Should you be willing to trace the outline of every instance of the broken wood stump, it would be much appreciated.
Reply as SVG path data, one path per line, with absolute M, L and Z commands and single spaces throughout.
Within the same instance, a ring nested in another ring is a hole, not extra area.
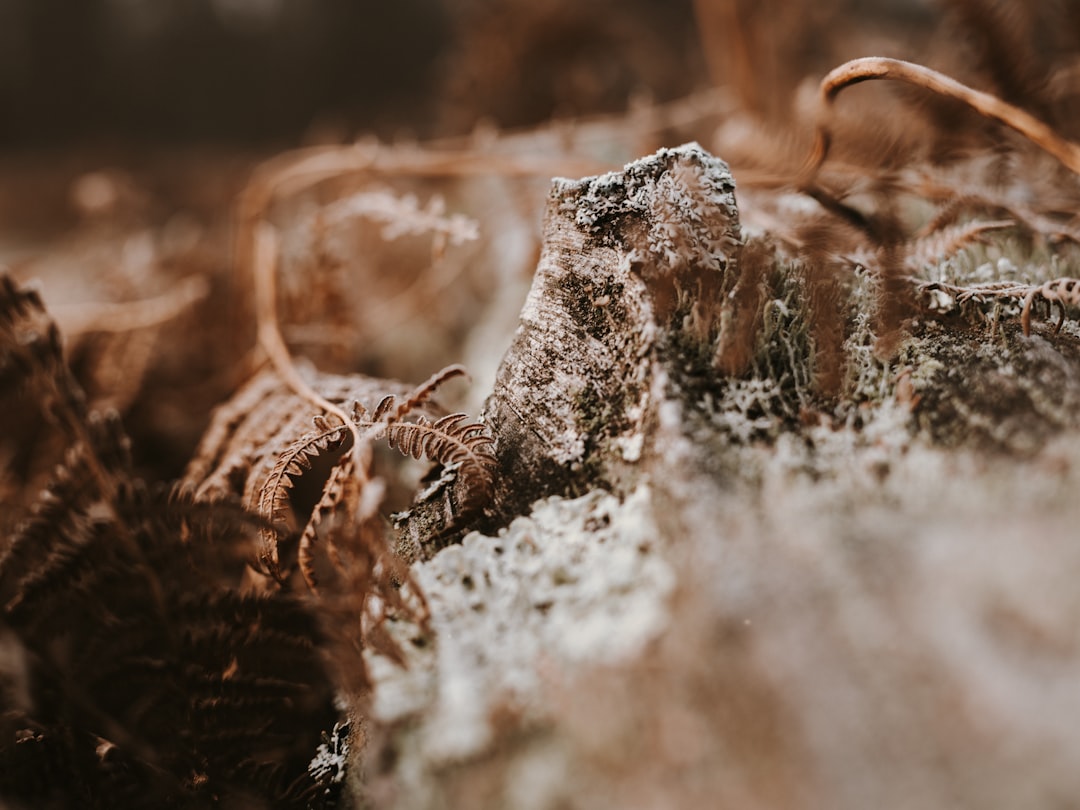
M 741 238 L 732 177 L 725 163 L 694 144 L 660 151 L 627 166 L 623 171 L 579 180 L 556 179 L 550 192 L 545 220 L 543 253 L 515 335 L 498 371 L 494 391 L 486 402 L 483 418 L 497 438 L 496 496 L 481 527 L 490 531 L 525 513 L 532 502 L 552 494 L 579 494 L 598 486 L 627 492 L 644 469 L 660 474 L 655 462 L 673 449 L 666 433 L 680 429 L 679 398 L 673 382 L 688 375 L 708 375 L 720 324 L 719 312 L 724 295 L 731 290 Z M 440 546 L 437 520 L 426 519 L 421 507 L 410 515 L 403 544 L 408 556 L 426 556 Z M 428 511 L 442 519 L 454 511 L 443 502 Z

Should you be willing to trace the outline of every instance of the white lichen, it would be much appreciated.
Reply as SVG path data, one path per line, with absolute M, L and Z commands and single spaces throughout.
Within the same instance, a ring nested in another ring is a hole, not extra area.
M 565 199 L 573 213 L 577 226 L 587 232 L 599 231 L 612 221 L 630 217 L 643 219 L 647 224 L 644 242 L 652 263 L 668 272 L 675 272 L 707 261 L 718 271 L 725 270 L 742 242 L 732 177 L 726 163 L 711 155 L 694 142 L 672 149 L 662 149 L 653 155 L 629 164 L 621 171 L 579 181 L 557 180 L 552 195 Z
M 428 562 L 415 564 L 413 571 L 430 604 L 435 641 L 430 648 L 412 651 L 409 669 L 402 670 L 373 655 L 370 662 L 375 686 L 374 718 L 385 723 L 415 717 L 418 723 L 403 746 L 419 746 L 425 762 L 435 765 L 481 754 L 493 738 L 491 715 L 507 705 L 537 720 L 547 712 L 546 681 L 555 673 L 567 678 L 578 668 L 629 658 L 665 628 L 668 597 L 674 585 L 673 574 L 663 557 L 648 486 L 643 484 L 624 501 L 598 490 L 576 499 L 551 498 L 538 503 L 528 517 L 519 518 L 496 537 L 470 533 L 459 546 L 447 547 Z M 399 625 L 391 629 L 401 638 L 410 638 L 416 629 Z

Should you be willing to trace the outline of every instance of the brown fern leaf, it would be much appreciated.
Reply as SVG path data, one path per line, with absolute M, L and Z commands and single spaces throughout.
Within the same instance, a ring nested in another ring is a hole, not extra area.
M 398 421 L 408 414 L 427 403 L 441 385 L 447 381 L 456 377 L 468 375 L 465 368 L 457 363 L 446 367 L 437 372 L 411 392 L 407 398 L 395 409 L 394 414 L 386 420 L 390 422 Z M 375 421 L 379 421 L 378 408 L 376 412 Z
M 5 604 L 1 620 L 33 654 L 34 715 L 21 722 L 39 722 L 70 758 L 83 798 L 70 793 L 66 802 L 83 805 L 90 796 L 100 806 L 153 807 L 220 796 L 225 807 L 254 790 L 268 797 L 278 797 L 303 770 L 314 748 L 313 734 L 333 721 L 332 691 L 321 664 L 322 635 L 313 617 L 298 600 L 286 594 L 242 595 L 236 590 L 240 569 L 225 551 L 240 537 L 251 543 L 263 522 L 233 505 L 193 503 L 124 484 L 109 503 L 96 498 L 55 525 L 70 528 L 47 535 L 36 557 L 40 562 L 20 576 L 14 567 L 5 572 L 5 588 L 16 592 Z M 6 796 L 21 796 L 33 806 L 47 795 L 16 784 Z M 15 754 L 0 739 L 0 772 Z M 89 756 L 96 748 L 107 752 L 123 769 Z M 124 771 L 137 775 L 135 782 L 113 782 Z M 191 783 L 192 767 L 201 775 Z
M 296 441 L 311 433 L 313 421 L 317 416 L 316 431 L 323 431 L 342 424 L 339 418 L 319 413 L 311 404 L 289 389 L 273 369 L 265 369 L 249 380 L 233 398 L 217 410 L 185 476 L 185 482 L 194 487 L 200 500 L 213 500 L 224 496 L 241 497 L 246 503 L 257 504 L 259 491 L 276 462 Z M 332 402 L 374 401 L 385 395 L 406 397 L 412 388 L 396 381 L 353 375 L 313 374 L 311 383 L 323 397 Z M 312 503 L 319 497 L 315 493 Z
M 100 414 L 88 412 L 85 396 L 65 362 L 62 337 L 36 292 L 18 287 L 9 277 L 0 273 L 0 410 L 14 409 L 0 429 L 0 516 L 10 511 L 11 515 L 1 522 L 9 527 L 33 504 L 38 488 L 50 486 L 54 465 L 72 465 L 69 477 L 78 480 L 77 488 L 101 495 L 110 491 L 130 472 L 130 445 L 115 413 Z M 25 468 L 12 474 L 11 459 L 25 458 Z M 9 498 L 4 484 L 15 484 L 16 497 Z M 45 438 L 32 438 L 49 423 L 60 429 L 40 431 Z M 79 455 L 77 463 L 71 457 L 72 453 Z M 66 484 L 55 482 L 62 490 Z M 26 468 L 37 468 L 28 474 Z
M 23 522 L 20 530 L 10 538 L 0 557 L 0 583 L 23 577 L 40 563 L 39 557 L 43 548 L 47 548 L 54 535 L 65 535 L 72 531 L 71 523 L 75 515 L 83 513 L 99 496 L 99 485 L 86 458 L 87 446 L 81 445 L 68 451 L 66 462 L 58 467 L 54 478 L 41 493 L 31 513 Z M 6 602 L 10 597 L 6 587 L 0 586 L 0 594 Z
M 21 288 L 6 274 L 0 274 L 0 383 L 7 385 L 15 384 L 52 365 L 58 358 L 59 337 L 55 326 L 46 314 L 37 291 Z
M 440 370 L 414 389 L 397 404 L 397 398 L 393 395 L 386 395 L 379 402 L 369 417 L 367 410 L 358 402 L 354 404 L 354 417 L 359 416 L 368 427 L 370 432 L 378 433 L 380 424 L 392 424 L 402 419 L 410 413 L 427 404 L 438 388 L 447 380 L 467 374 L 463 366 L 455 364 Z M 370 434 L 367 438 L 374 438 Z
M 65 460 L 32 509 L 11 534 L 0 539 L 0 632 L 26 664 L 29 694 L 0 715 L 0 804 L 32 807 L 82 807 L 245 806 L 264 799 L 268 806 L 305 807 L 313 781 L 305 772 L 321 731 L 334 722 L 333 688 L 323 662 L 325 639 L 315 617 L 297 597 L 279 591 L 258 597 L 239 593 L 244 568 L 268 523 L 233 503 L 194 503 L 190 490 L 149 489 L 132 477 L 126 437 L 116 417 L 90 415 L 63 359 L 59 336 L 37 298 L 0 277 L 0 355 L 5 381 L 24 385 L 34 406 L 51 408 L 70 442 Z
M 1025 336 L 1030 335 L 1031 328 L 1030 321 L 1033 304 L 1037 301 L 1045 302 L 1052 308 L 1055 303 L 1059 306 L 1060 313 L 1058 322 L 1053 333 L 1059 334 L 1067 316 L 1067 307 L 1076 307 L 1080 302 L 1080 280 L 1072 278 L 1058 278 L 1028 290 L 1024 297 L 1021 315 L 1021 324 Z
M 1012 227 L 1016 224 L 1012 220 L 976 221 L 942 228 L 925 234 L 905 244 L 908 252 L 903 263 L 910 268 L 918 268 L 928 265 L 935 265 L 973 244 L 983 241 L 988 233 Z
M 352 457 L 346 457 L 334 468 L 323 489 L 323 493 L 301 535 L 298 547 L 298 567 L 308 587 L 314 592 L 318 592 L 318 577 L 315 570 L 313 551 L 318 535 L 319 528 L 326 517 L 339 511 L 349 493 L 349 483 L 353 473 L 348 467 Z
M 997 195 L 1002 199 L 992 199 L 973 188 L 962 187 L 958 190 L 955 185 L 933 181 L 934 170 L 930 169 L 915 185 L 914 192 L 928 199 L 942 202 L 932 218 L 923 225 L 915 235 L 915 239 L 921 239 L 962 223 L 966 217 L 977 218 L 981 216 L 988 216 L 1000 220 L 1009 219 L 1014 222 L 1020 219 L 1012 209 L 1005 205 L 1004 195 Z
M 448 366 L 417 387 L 361 376 L 311 375 L 311 384 L 325 400 L 337 403 L 376 402 L 373 411 L 357 406 L 363 424 L 345 425 L 332 413 L 311 414 L 311 404 L 293 391 L 271 370 L 261 373 L 216 413 L 206 437 L 189 468 L 185 483 L 201 501 L 237 495 L 273 525 L 296 533 L 283 535 L 263 531 L 255 567 L 282 586 L 297 566 L 309 587 L 318 585 L 317 560 L 334 569 L 335 547 L 324 538 L 323 523 L 337 524 L 355 506 L 346 502 L 352 498 L 374 499 L 380 490 L 369 482 L 367 444 L 386 436 L 387 425 L 419 412 L 433 420 L 444 414 L 430 402 L 433 394 L 446 381 L 465 373 L 461 366 Z M 352 447 L 353 428 L 363 441 L 352 471 L 363 479 L 356 488 L 343 488 L 343 457 Z
M 255 507 L 257 513 L 269 520 L 271 524 L 288 526 L 296 521 L 291 501 L 295 481 L 312 469 L 313 461 L 324 455 L 343 449 L 342 444 L 348 435 L 343 425 L 332 426 L 325 418 L 316 417 L 316 432 L 301 437 L 280 455 L 260 489 Z M 263 531 L 258 560 L 264 571 L 279 581 L 283 579 L 276 533 Z M 305 514 L 303 520 L 305 526 L 310 520 Z
M 441 417 L 433 422 L 422 416 L 411 422 L 393 422 L 385 424 L 368 417 L 365 409 L 358 403 L 354 406 L 353 419 L 359 425 L 385 436 L 390 447 L 414 459 L 427 459 L 441 465 L 457 469 L 458 478 L 460 518 L 480 507 L 493 488 L 493 475 L 496 464 L 493 438 L 482 423 L 468 422 L 468 414 L 456 413 Z
M 28 391 L 36 401 L 41 411 L 62 429 L 68 442 L 86 439 L 87 410 L 85 397 L 68 369 L 64 359 L 62 340 L 58 328 L 46 312 L 39 296 L 35 291 L 21 288 L 7 275 L 0 273 L 0 392 Z
M 263 454 L 242 468 L 228 451 L 212 447 L 207 455 L 244 472 L 248 502 L 269 524 L 259 532 L 257 566 L 287 591 L 289 574 L 297 569 L 309 589 L 316 594 L 320 626 L 327 639 L 338 682 L 349 695 L 366 694 L 366 665 L 361 651 L 369 647 L 403 664 L 403 652 L 379 629 L 389 610 L 425 620 L 424 600 L 407 567 L 393 554 L 380 508 L 384 489 L 382 480 L 372 477 L 368 452 L 351 453 L 353 432 L 332 415 L 318 414 L 310 418 L 314 426 L 269 459 Z M 455 365 L 436 374 L 420 386 L 399 395 L 396 384 L 384 383 L 391 392 L 381 397 L 371 413 L 355 399 L 353 427 L 365 442 L 385 436 L 390 425 L 399 425 L 402 418 L 425 407 L 439 384 L 465 372 Z M 243 438 L 254 434 L 245 423 L 258 417 L 250 414 L 244 421 L 230 405 L 216 431 L 227 444 L 230 432 Z M 297 429 L 297 418 L 278 419 L 272 442 Z M 343 391 L 361 387 L 341 377 L 336 383 Z M 364 379 L 363 384 L 373 389 L 380 381 Z M 340 395 L 328 393 L 329 400 L 341 401 Z M 295 563 L 283 555 L 295 551 Z M 190 490 L 200 486 L 197 481 L 188 481 Z
M 217 409 L 200 443 L 200 450 L 189 463 L 184 481 L 197 490 L 201 486 L 212 485 L 212 480 L 208 480 L 213 472 L 227 462 L 227 452 L 229 448 L 229 441 L 252 413 L 257 411 L 259 405 L 268 401 L 280 386 L 280 380 L 270 373 L 256 376 L 235 393 L 231 400 Z M 265 414 L 258 414 L 263 417 L 260 421 L 263 425 L 268 421 Z
M 925 235 L 952 225 L 965 213 L 977 216 L 1011 220 L 1022 233 L 1041 236 L 1051 244 L 1066 242 L 1080 245 L 1080 230 L 1075 212 L 1076 203 L 1068 199 L 1059 199 L 1050 205 L 1047 197 L 1053 194 L 1060 196 L 1061 187 L 1041 188 L 1038 200 L 1025 203 L 1001 188 L 995 188 L 984 184 L 959 181 L 949 178 L 936 178 L 933 170 L 927 170 L 915 185 L 915 190 L 927 199 L 944 203 L 938 215 L 920 231 Z
M 415 459 L 428 458 L 442 464 L 469 463 L 482 467 L 493 459 L 490 451 L 493 440 L 483 424 L 466 422 L 468 414 L 456 413 L 441 418 L 432 423 L 421 416 L 416 422 L 390 424 L 387 429 L 387 436 L 390 446 Z
M 393 416 L 390 412 L 395 403 L 395 397 L 391 395 L 387 395 L 380 400 L 370 418 L 371 423 L 376 424 L 388 421 L 388 417 L 392 418 L 397 415 L 399 410 L 404 414 L 404 406 L 402 409 L 396 409 Z
M 412 424 L 391 426 L 388 437 L 391 447 L 397 446 L 404 454 L 417 458 L 419 454 L 435 461 L 449 470 L 456 469 L 455 488 L 457 495 L 457 512 L 449 528 L 459 525 L 461 521 L 483 507 L 491 496 L 494 484 L 493 477 L 497 462 L 494 451 L 494 441 L 484 424 L 466 422 L 467 416 L 460 413 L 444 417 L 429 426 L 423 418 Z
M 339 681 L 350 695 L 366 688 L 367 666 L 361 651 L 370 648 L 401 665 L 406 664 L 403 652 L 381 628 L 391 612 L 411 616 L 423 624 L 427 615 L 426 603 L 410 571 L 391 549 L 383 519 L 379 512 L 384 488 L 380 479 L 358 474 L 351 467 L 356 463 L 354 454 L 345 454 L 334 469 L 300 542 L 299 567 L 308 585 L 319 593 L 323 628 L 334 650 L 333 662 Z M 369 599 L 370 594 L 378 594 L 379 599 Z

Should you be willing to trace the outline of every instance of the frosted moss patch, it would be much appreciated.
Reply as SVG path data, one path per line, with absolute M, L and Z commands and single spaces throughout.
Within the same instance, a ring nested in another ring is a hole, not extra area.
M 422 718 L 410 733 L 429 763 L 448 762 L 480 753 L 492 740 L 491 714 L 508 704 L 528 717 L 542 718 L 546 712 L 545 678 L 631 657 L 667 626 L 667 600 L 674 586 L 674 573 L 663 557 L 648 485 L 642 485 L 624 500 L 598 490 L 576 499 L 551 498 L 537 503 L 529 516 L 519 518 L 495 537 L 470 533 L 460 546 L 449 546 L 427 562 L 414 564 L 413 570 L 430 603 L 435 642 L 424 649 L 412 646 L 410 668 L 403 670 L 373 655 L 370 662 L 375 685 L 374 717 L 385 722 Z M 404 641 L 416 635 L 415 627 L 398 625 L 391 630 Z

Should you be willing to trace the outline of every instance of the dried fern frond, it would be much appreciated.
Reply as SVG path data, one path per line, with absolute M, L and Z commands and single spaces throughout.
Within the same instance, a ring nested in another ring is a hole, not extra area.
M 183 527 L 196 536 L 204 559 L 208 548 L 227 548 L 211 512 L 188 513 L 183 505 L 138 497 L 120 505 L 130 518 L 123 523 L 96 522 L 93 541 L 51 551 L 42 567 L 18 583 L 19 597 L 6 604 L 5 620 L 34 652 L 43 681 L 33 717 L 59 734 L 65 729 L 88 729 L 137 763 L 146 764 L 169 778 L 139 784 L 139 798 L 149 806 L 210 790 L 229 805 L 229 796 L 257 792 L 289 806 L 282 793 L 303 771 L 317 741 L 316 730 L 333 722 L 332 690 L 321 659 L 322 634 L 305 606 L 288 595 L 246 596 L 222 582 L 215 567 L 192 567 L 179 540 Z M 123 554 L 118 533 L 133 531 L 144 539 L 142 561 Z M 104 801 L 120 801 L 105 784 L 95 784 L 92 793 Z M 78 760 L 81 734 L 76 734 L 72 755 Z M 195 783 L 190 781 L 192 763 L 199 763 Z M 84 773 L 85 781 L 97 782 L 99 773 Z M 248 538 L 257 525 L 249 516 Z M 58 648 L 54 638 L 72 639 Z
M 438 371 L 410 392 L 394 410 L 392 414 L 387 413 L 393 404 L 393 395 L 383 400 L 377 408 L 373 421 L 386 421 L 390 423 L 395 422 L 424 406 L 444 383 L 452 379 L 467 375 L 466 369 L 458 364 L 453 364 Z
M 375 493 L 370 486 L 364 490 L 364 506 L 348 505 L 347 500 L 361 497 L 348 480 L 349 472 L 347 465 L 353 462 L 343 459 L 334 468 L 323 489 L 322 495 L 301 535 L 298 550 L 299 568 L 309 588 L 316 591 L 318 578 L 314 569 L 313 554 L 320 528 L 325 520 L 344 510 L 350 509 L 364 516 L 364 520 L 371 520 L 378 506 L 379 493 Z M 454 365 L 439 371 L 412 391 L 395 408 L 395 397 L 391 395 L 383 397 L 370 416 L 360 403 L 354 404 L 353 415 L 357 425 L 366 427 L 365 440 L 376 440 L 381 433 L 391 434 L 401 428 L 400 420 L 425 405 L 441 384 L 450 379 L 465 374 L 464 367 Z M 328 422 L 320 417 L 316 417 L 316 426 L 324 430 L 333 430 Z M 403 569 L 396 576 L 400 579 L 407 577 L 407 571 Z M 425 455 L 421 454 L 405 453 L 419 459 Z M 338 435 L 343 437 L 343 429 L 338 426 Z M 390 447 L 396 447 L 394 441 L 389 439 Z M 472 500 L 480 501 L 479 495 Z
M 335 652 L 333 664 L 339 682 L 350 695 L 363 694 L 366 687 L 366 666 L 362 653 L 367 647 L 403 666 L 405 662 L 404 653 L 381 628 L 391 613 L 409 617 L 426 627 L 428 612 L 425 599 L 405 564 L 392 550 L 387 542 L 385 522 L 379 512 L 383 494 L 382 480 L 369 474 L 358 476 L 349 468 L 355 461 L 353 455 L 345 454 L 334 469 L 308 524 L 301 537 L 298 555 L 300 571 L 309 588 L 318 593 L 325 633 L 331 638 Z
M 289 593 L 241 594 L 244 567 L 267 523 L 234 503 L 194 502 L 189 490 L 148 489 L 132 477 L 127 440 L 117 418 L 88 413 L 61 355 L 59 335 L 35 295 L 0 277 L 0 355 L 6 375 L 58 418 L 70 442 L 65 460 L 20 526 L 0 543 L 0 627 L 25 658 L 29 685 L 26 700 L 0 717 L 0 801 L 26 806 L 176 806 L 193 803 L 244 807 L 255 794 L 280 807 L 304 807 L 313 784 L 305 770 L 321 733 L 335 721 L 334 690 L 323 661 L 324 635 L 309 608 Z
M 1067 307 L 1075 307 L 1080 304 L 1080 280 L 1072 278 L 1058 278 L 1037 286 L 1027 291 L 1024 297 L 1021 315 L 1021 323 L 1025 336 L 1030 335 L 1031 328 L 1030 321 L 1033 304 L 1038 300 L 1047 302 L 1051 307 L 1056 303 L 1060 310 L 1060 317 L 1053 333 L 1059 333 L 1067 316 Z
M 313 595 L 337 681 L 349 696 L 366 694 L 366 667 L 362 652 L 368 648 L 403 663 L 403 653 L 380 628 L 390 613 L 409 616 L 423 625 L 427 613 L 424 598 L 403 561 L 393 552 L 381 508 L 386 484 L 372 469 L 371 443 L 384 438 L 414 456 L 458 465 L 462 472 L 461 500 L 472 509 L 483 504 L 483 492 L 490 492 L 490 439 L 482 426 L 462 424 L 463 414 L 444 421 L 444 412 L 430 401 L 441 384 L 466 372 L 455 364 L 439 371 L 415 388 L 359 375 L 343 376 L 307 373 L 307 386 L 343 411 L 346 403 L 374 402 L 374 408 L 350 407 L 348 424 L 303 399 L 270 368 L 260 374 L 215 414 L 205 439 L 190 467 L 183 485 L 200 500 L 239 496 L 265 520 L 251 563 L 264 574 L 271 591 L 291 591 L 295 570 Z M 352 444 L 358 434 L 366 449 L 358 454 Z
M 911 269 L 930 264 L 937 264 L 973 244 L 985 241 L 987 234 L 1012 227 L 1016 224 L 1010 220 L 976 221 L 937 229 L 920 236 L 906 244 L 904 263 Z
M 319 531 L 325 519 L 349 508 L 345 500 L 351 496 L 350 490 L 352 474 L 347 466 L 352 460 L 345 460 L 335 466 L 323 489 L 322 494 L 301 534 L 298 546 L 298 567 L 307 586 L 314 592 L 318 592 L 318 584 L 319 578 L 315 570 L 314 553 Z M 330 554 L 335 557 L 337 553 L 331 549 Z M 339 426 L 338 433 L 343 432 Z
M 215 414 L 202 445 L 189 466 L 184 483 L 203 501 L 236 496 L 274 525 L 286 531 L 289 547 L 284 560 L 281 534 L 264 533 L 258 557 L 260 570 L 280 582 L 287 579 L 292 568 L 293 532 L 303 535 L 313 530 L 312 522 L 325 518 L 335 502 L 331 478 L 341 475 L 342 456 L 351 454 L 352 432 L 332 416 L 319 413 L 285 386 L 272 369 L 256 376 Z M 310 375 L 310 385 L 341 408 L 347 402 L 376 402 L 373 414 L 366 411 L 363 423 L 352 423 L 366 445 L 385 437 L 388 426 L 418 414 L 432 424 L 446 413 L 430 401 L 444 382 L 466 374 L 462 366 L 450 365 L 411 389 L 400 383 L 361 376 Z M 480 502 L 479 497 L 469 496 L 469 505 Z M 365 482 L 356 491 L 368 492 Z
M 974 244 L 985 242 L 988 234 L 1015 226 L 1012 220 L 1000 220 L 988 221 L 975 220 L 962 224 L 934 228 L 928 227 L 918 234 L 896 246 L 902 255 L 902 263 L 908 271 L 916 271 L 928 265 L 935 266 Z M 848 255 L 849 262 L 873 269 L 880 267 L 884 248 L 866 249 Z
M 321 658 L 322 635 L 309 609 L 288 594 L 241 595 L 237 546 L 250 549 L 263 522 L 235 506 L 198 504 L 124 481 L 107 497 L 96 490 L 84 467 L 67 470 L 63 480 L 83 483 L 79 499 L 59 506 L 54 499 L 64 488 L 55 486 L 44 507 L 8 545 L 12 550 L 0 565 L 4 627 L 14 632 L 32 656 L 33 701 L 25 718 L 5 721 L 37 724 L 66 754 L 75 773 L 70 781 L 101 805 L 154 806 L 216 794 L 226 805 L 254 791 L 290 807 L 282 793 L 305 769 L 321 729 L 334 722 L 333 691 Z M 134 784 L 114 785 L 115 768 L 87 754 L 103 747 L 139 777 Z M 36 803 L 48 797 L 21 783 L 8 786 L 4 795 Z M 0 740 L 1 772 L 16 753 L 8 739 Z
M 968 285 L 956 285 L 943 282 L 930 282 L 919 285 L 917 289 L 921 293 L 940 291 L 952 297 L 961 305 L 973 302 L 981 304 L 991 301 L 1010 301 L 1020 305 L 1020 316 L 1022 329 L 1025 336 L 1031 335 L 1031 313 L 1037 304 L 1044 303 L 1052 309 L 1056 303 L 1059 310 L 1058 321 L 1054 329 L 1054 334 L 1059 334 L 1068 314 L 1068 309 L 1080 306 L 1080 279 L 1063 277 L 1050 280 L 1042 284 L 1027 284 L 1007 281 Z
M 382 400 L 371 415 L 359 402 L 354 404 L 352 417 L 356 424 L 367 429 L 367 435 L 372 438 L 385 436 L 391 448 L 417 460 L 426 459 L 457 471 L 457 485 L 460 493 L 458 505 L 463 518 L 480 507 L 493 491 L 493 476 L 496 460 L 493 449 L 495 441 L 484 424 L 468 421 L 468 415 L 463 413 L 449 414 L 432 421 L 422 416 L 411 422 L 398 421 L 412 408 L 408 401 L 394 410 L 392 417 L 387 418 L 394 404 L 392 396 Z
M 45 311 L 40 297 L 36 291 L 18 287 L 8 275 L 0 272 L 0 386 L 7 390 L 32 389 L 47 414 L 62 427 L 69 440 L 83 438 L 83 429 L 87 415 L 85 398 L 65 364 L 60 330 Z
M 468 414 L 456 413 L 441 418 L 433 423 L 421 417 L 415 422 L 396 422 L 388 425 L 386 432 L 390 446 L 415 459 L 427 458 L 442 464 L 464 464 L 482 468 L 494 461 L 491 452 L 492 439 L 483 424 L 467 422 Z
M 348 435 L 341 425 L 330 427 L 324 422 L 316 422 L 317 430 L 298 439 L 279 457 L 260 488 L 255 506 L 257 512 L 267 518 L 273 525 L 286 527 L 294 531 L 296 527 L 290 527 L 293 511 L 289 500 L 295 481 L 312 468 L 313 461 L 339 447 Z M 279 581 L 282 577 L 276 532 L 262 532 L 263 541 L 257 559 L 265 571 Z

